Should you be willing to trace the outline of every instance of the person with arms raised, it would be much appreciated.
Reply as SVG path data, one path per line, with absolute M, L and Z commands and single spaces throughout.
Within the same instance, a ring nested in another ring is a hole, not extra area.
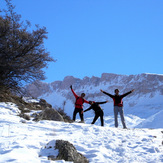
M 122 99 L 126 96 L 133 92 L 134 90 L 134 89 L 122 95 L 119 95 L 119 90 L 117 89 L 115 89 L 115 95 L 110 94 L 102 90 L 100 90 L 101 92 L 107 95 L 113 99 L 114 103 L 114 115 L 115 123 L 115 127 L 118 127 L 118 112 L 120 113 L 121 121 L 124 129 L 127 129 L 124 117 L 123 107 L 123 103 Z
M 72 87 L 72 84 L 70 87 L 73 94 L 76 99 L 74 112 L 73 113 L 73 120 L 74 122 L 76 118 L 76 114 L 79 113 L 79 114 L 81 121 L 79 122 L 84 123 L 83 108 L 83 103 L 85 103 L 89 104 L 89 102 L 88 101 L 84 99 L 85 95 L 85 93 L 82 93 L 81 96 L 78 96 L 74 91 Z

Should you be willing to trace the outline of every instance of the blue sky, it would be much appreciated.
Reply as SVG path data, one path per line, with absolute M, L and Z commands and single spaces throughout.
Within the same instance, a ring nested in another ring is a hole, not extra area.
M 48 69 L 45 70 L 47 79 L 44 81 L 51 82 L 58 80 L 63 80 L 65 76 L 73 76 L 81 79 L 86 76 L 90 77 L 95 76 L 100 77 L 102 73 L 109 73 L 124 74 L 128 75 L 132 74 L 151 73 L 163 74 L 163 0 L 12 0 L 12 3 L 16 6 L 15 11 L 22 16 L 22 20 L 29 20 L 33 26 L 32 27 L 33 29 L 35 24 L 46 27 L 48 32 L 48 40 L 45 41 L 45 46 L 53 58 L 57 60 L 55 63 L 50 63 Z M 0 8 L 5 5 L 5 0 L 0 0 Z

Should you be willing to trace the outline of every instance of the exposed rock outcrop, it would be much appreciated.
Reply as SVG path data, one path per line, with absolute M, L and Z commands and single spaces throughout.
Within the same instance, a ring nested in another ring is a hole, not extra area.
M 106 89 L 111 93 L 113 93 L 114 89 L 117 88 L 121 90 L 121 92 L 125 92 L 134 88 L 136 91 L 133 93 L 137 94 L 141 96 L 141 95 L 153 92 L 160 92 L 160 94 L 163 94 L 163 75 L 152 74 L 148 74 L 128 75 L 121 75 L 109 73 L 102 73 L 101 78 L 97 77 L 94 76 L 90 78 L 89 77 L 85 77 L 82 79 L 72 77 L 74 76 L 69 76 L 65 77 L 63 81 L 55 81 L 51 83 L 46 83 L 40 82 L 31 84 L 26 87 L 26 91 L 30 94 L 35 97 L 37 97 L 41 96 L 46 93 L 49 94 L 55 91 L 56 92 L 65 92 L 67 93 L 62 95 L 68 98 L 67 91 L 68 90 L 70 85 L 73 85 L 74 90 L 90 89 L 89 94 L 87 93 L 88 98 L 92 91 L 91 88 L 99 87 L 97 86 L 101 85 L 105 85 Z
M 148 74 L 128 75 L 121 75 L 109 73 L 103 73 L 101 77 L 102 78 L 96 77 L 85 77 L 82 79 L 75 78 L 71 76 L 67 76 L 64 80 L 59 82 L 59 81 L 51 83 L 48 84 L 49 88 L 44 90 L 46 93 L 43 94 L 44 85 L 35 91 L 39 93 L 39 97 L 41 97 L 47 100 L 53 107 L 58 109 L 64 107 L 65 112 L 69 113 L 68 114 L 68 115 L 72 115 L 72 113 L 71 109 L 73 108 L 73 104 L 75 103 L 75 99 L 70 89 L 70 85 L 72 85 L 74 90 L 75 91 L 77 95 L 79 95 L 84 92 L 86 94 L 85 99 L 89 101 L 93 100 L 96 101 L 102 101 L 107 99 L 110 101 L 106 104 L 109 108 L 112 104 L 112 100 L 108 97 L 99 91 L 101 89 L 111 94 L 114 94 L 114 91 L 117 87 L 120 91 L 120 95 L 121 94 L 125 93 L 133 89 L 135 89 L 135 91 L 131 94 L 126 97 L 125 96 L 124 102 L 125 106 L 126 104 L 130 107 L 135 107 L 136 105 L 141 106 L 139 105 L 145 104 L 147 108 L 149 103 L 151 109 L 154 108 L 156 103 L 156 98 L 158 100 L 157 104 L 162 105 L 163 85 L 163 75 L 152 74 Z M 145 99 L 149 100 L 144 103 L 143 100 Z M 65 106 L 63 106 L 64 101 L 65 102 L 66 102 Z M 83 105 L 86 106 L 87 108 L 87 105 Z M 159 106 L 156 107 L 159 108 Z M 40 93 L 39 91 L 40 88 Z
M 53 108 L 52 107 L 49 103 L 45 102 L 47 101 L 43 99 L 41 99 L 37 102 L 28 102 L 21 97 L 14 95 L 8 92 L 1 94 L 0 95 L 0 102 L 11 102 L 16 104 L 21 112 L 19 115 L 21 117 L 27 120 L 30 120 L 31 118 L 30 116 L 25 113 L 28 113 L 32 110 L 39 110 L 42 112 L 36 113 L 35 113 L 31 116 L 33 116 L 35 121 L 44 120 L 65 121 L 63 122 L 72 122 L 71 118 L 64 113 L 61 109 L 58 111 Z
M 37 114 L 35 114 L 35 116 L 34 121 L 47 120 L 62 121 L 64 121 L 63 117 L 58 113 L 59 112 L 52 108 L 47 108 L 41 112 Z
M 87 158 L 80 153 L 78 153 L 75 147 L 70 142 L 62 140 L 56 140 L 56 144 L 55 148 L 59 150 L 59 153 L 57 157 L 55 158 L 58 160 L 62 160 L 62 159 L 66 161 L 73 161 L 75 163 L 87 163 L 89 162 Z
M 52 140 L 49 142 L 40 150 L 39 155 L 41 157 L 47 157 L 48 160 L 61 160 L 70 161 L 76 163 L 87 163 L 89 162 L 87 158 L 83 155 L 77 151 L 73 144 L 67 141 L 63 140 Z

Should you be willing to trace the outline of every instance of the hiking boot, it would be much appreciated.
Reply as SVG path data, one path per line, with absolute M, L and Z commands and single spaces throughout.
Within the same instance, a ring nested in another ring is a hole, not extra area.
M 83 119 L 82 121 L 77 122 L 79 123 L 85 123 Z

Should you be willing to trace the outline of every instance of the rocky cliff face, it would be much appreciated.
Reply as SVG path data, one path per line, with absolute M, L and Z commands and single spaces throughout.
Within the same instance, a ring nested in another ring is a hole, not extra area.
M 163 94 L 163 75 L 149 74 L 129 75 L 120 75 L 108 73 L 102 73 L 101 78 L 95 77 L 94 76 L 90 78 L 86 77 L 82 79 L 76 78 L 72 76 L 66 76 L 63 81 L 55 81 L 51 83 L 46 83 L 38 81 L 32 84 L 27 86 L 26 91 L 34 97 L 36 97 L 36 98 L 45 94 L 49 94 L 53 92 L 54 91 L 58 92 L 62 92 L 65 97 L 67 97 L 66 92 L 67 94 L 67 90 L 69 90 L 70 85 L 73 85 L 74 90 L 75 90 L 80 93 L 83 91 L 89 93 L 89 96 L 93 96 L 94 93 L 99 93 L 99 90 L 97 90 L 98 87 L 107 91 L 111 93 L 114 93 L 114 89 L 118 88 L 123 93 L 132 89 L 135 89 L 135 95 L 136 93 L 139 97 L 140 95 L 149 93 L 151 96 L 155 93 L 153 92 L 159 92 L 162 96 Z
M 112 109 L 113 102 L 111 98 L 107 96 L 100 92 L 100 88 L 109 93 L 114 95 L 114 91 L 117 87 L 120 91 L 120 95 L 134 89 L 136 90 L 134 92 L 123 99 L 125 105 L 125 109 L 128 113 L 132 111 L 135 114 L 140 114 L 138 113 L 144 114 L 150 113 L 150 109 L 155 109 L 155 113 L 159 111 L 159 109 L 163 109 L 163 75 L 151 74 L 126 75 L 121 75 L 108 73 L 103 73 L 100 78 L 94 76 L 90 78 L 89 77 L 85 77 L 81 79 L 70 76 L 65 77 L 63 81 L 55 81 L 51 83 L 36 82 L 36 83 L 27 86 L 26 90 L 32 96 L 37 98 L 37 97 L 45 99 L 49 103 L 55 108 L 61 108 L 65 110 L 68 115 L 72 115 L 75 99 L 70 89 L 70 85 L 72 85 L 74 90 L 79 96 L 82 92 L 86 93 L 85 99 L 89 101 L 89 100 L 100 101 L 109 100 L 109 103 L 102 106 L 107 114 L 112 114 Z M 86 108 L 90 106 L 86 103 L 84 106 Z

